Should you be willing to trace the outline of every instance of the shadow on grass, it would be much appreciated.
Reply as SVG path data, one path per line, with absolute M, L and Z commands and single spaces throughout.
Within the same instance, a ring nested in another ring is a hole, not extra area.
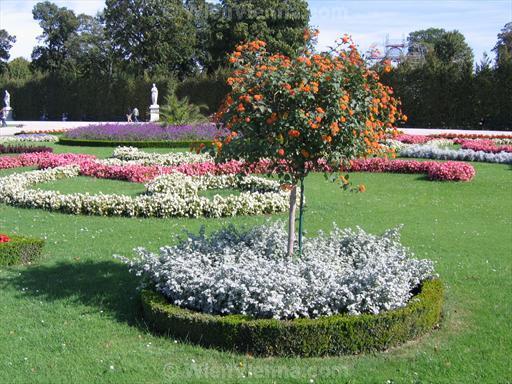
M 36 265 L 19 271 L 16 276 L 0 280 L 1 286 L 11 286 L 20 291 L 24 291 L 19 295 L 32 297 L 50 302 L 63 300 L 92 307 L 111 315 L 118 321 L 139 326 L 140 310 L 138 294 L 136 290 L 139 280 L 129 273 L 126 265 L 113 261 L 87 261 L 83 262 L 61 262 L 50 265 Z

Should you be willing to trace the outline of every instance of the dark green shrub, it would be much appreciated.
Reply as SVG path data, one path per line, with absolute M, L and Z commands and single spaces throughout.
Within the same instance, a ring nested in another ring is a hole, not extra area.
M 35 238 L 16 236 L 10 236 L 11 240 L 8 242 L 0 243 L 0 265 L 5 265 L 24 264 L 38 260 L 41 256 L 44 245 L 44 240 Z
M 439 280 L 425 281 L 419 293 L 413 297 L 406 307 L 376 315 L 367 314 L 358 316 L 338 315 L 314 319 L 299 319 L 291 321 L 283 321 L 271 319 L 257 320 L 238 315 L 220 316 L 205 314 L 185 309 L 169 304 L 164 296 L 152 290 L 143 290 L 141 296 L 144 320 L 156 331 L 209 347 L 264 356 L 315 356 L 353 354 L 383 350 L 415 338 L 431 330 L 440 320 L 443 301 L 443 286 Z
M 211 141 L 115 141 L 103 140 L 81 139 L 75 139 L 60 137 L 58 143 L 62 145 L 77 146 L 102 147 L 131 146 L 141 148 L 185 148 L 196 147 L 201 144 L 208 146 L 211 146 Z
M 196 105 L 189 102 L 189 98 L 185 96 L 180 100 L 175 94 L 171 92 L 165 98 L 165 102 L 160 108 L 160 121 L 166 125 L 181 125 L 207 122 L 208 120 L 201 111 L 207 109 L 208 107 L 204 105 Z

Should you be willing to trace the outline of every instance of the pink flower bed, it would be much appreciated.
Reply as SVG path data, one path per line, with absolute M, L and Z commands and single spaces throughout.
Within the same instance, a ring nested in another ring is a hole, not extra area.
M 474 168 L 469 164 L 462 162 L 449 161 L 447 162 L 428 162 L 432 164 L 430 165 L 427 173 L 429 178 L 432 180 L 451 181 L 468 181 L 472 180 L 476 173 Z
M 73 154 L 64 154 L 42 153 L 29 153 L 16 156 L 0 156 L 0 169 L 5 169 L 32 166 L 37 166 L 40 168 L 46 168 L 66 165 L 75 164 L 81 161 L 94 159 L 95 157 L 91 155 Z
M 476 173 L 472 165 L 462 162 L 455 162 L 451 161 L 445 162 L 428 161 L 406 160 L 392 160 L 385 158 L 373 158 L 369 159 L 360 159 L 352 161 L 350 171 L 355 172 L 399 173 L 418 174 L 427 174 L 431 180 L 448 181 L 469 181 L 474 177 Z
M 401 134 L 397 136 L 393 138 L 393 139 L 401 142 L 407 144 L 423 144 L 429 141 L 434 139 L 435 138 L 429 136 L 423 135 L 421 135 Z
M 95 157 L 90 155 L 70 154 L 32 153 L 12 157 L 8 156 L 0 157 L 0 169 L 13 168 L 27 166 L 37 166 L 41 168 L 51 168 L 74 164 L 79 165 L 81 175 L 107 179 L 114 179 L 140 183 L 147 182 L 162 174 L 181 173 L 188 175 L 225 174 L 270 174 L 271 162 L 264 160 L 250 164 L 235 160 L 221 164 L 211 162 L 184 164 L 172 167 L 132 165 L 118 166 L 100 164 L 95 161 Z M 447 162 L 404 160 L 391 160 L 386 158 L 354 159 L 348 172 L 377 172 L 427 174 L 430 179 L 448 181 L 470 181 L 475 175 L 475 170 L 471 165 L 463 162 Z M 330 171 L 329 167 L 322 161 L 314 167 L 311 163 L 309 168 L 316 171 Z
M 455 139 L 454 142 L 456 144 L 460 144 L 462 149 L 468 149 L 476 151 L 482 151 L 490 153 L 512 152 L 512 145 L 497 145 L 491 140 L 477 140 L 459 139 Z

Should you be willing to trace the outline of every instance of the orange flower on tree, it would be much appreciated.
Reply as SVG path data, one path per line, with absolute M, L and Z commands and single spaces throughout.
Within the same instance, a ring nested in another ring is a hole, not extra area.
M 389 150 L 380 143 L 397 121 L 407 119 L 399 110 L 399 102 L 393 95 L 392 89 L 380 83 L 378 74 L 366 66 L 349 35 L 344 35 L 341 39 L 343 43 L 330 52 L 318 52 L 313 45 L 315 34 L 309 30 L 304 32 L 307 40 L 306 48 L 293 58 L 280 54 L 268 54 L 264 43 L 258 40 L 241 44 L 231 56 L 233 70 L 228 79 L 231 91 L 215 117 L 224 128 L 241 133 L 235 137 L 231 136 L 229 143 L 217 143 L 219 161 L 242 158 L 249 162 L 254 162 L 265 157 L 271 164 L 268 169 L 294 186 L 304 181 L 313 164 L 321 160 L 337 170 L 353 158 L 357 157 L 386 155 Z

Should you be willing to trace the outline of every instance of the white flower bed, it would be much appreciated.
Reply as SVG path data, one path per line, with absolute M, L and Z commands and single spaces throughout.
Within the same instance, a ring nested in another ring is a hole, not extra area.
M 142 151 L 134 147 L 117 147 L 114 152 L 112 157 L 120 160 L 129 161 L 137 161 L 137 164 L 148 165 L 176 166 L 185 163 L 197 163 L 211 161 L 213 160 L 210 155 L 204 154 L 198 154 L 187 152 L 178 152 L 162 154 L 156 153 L 150 153 Z
M 399 154 L 401 157 L 420 158 L 424 158 L 440 160 L 454 160 L 469 161 L 484 162 L 499 163 L 512 164 L 512 153 L 503 152 L 499 153 L 489 153 L 481 151 L 465 150 L 462 149 L 458 150 L 444 149 L 434 146 L 426 145 L 411 145 L 404 148 L 400 149 Z
M 0 137 L 0 144 L 3 143 L 29 142 L 58 142 L 58 137 L 53 135 L 43 134 L 26 134 L 28 135 L 23 134 L 23 135 L 8 136 Z
M 0 202 L 21 207 L 39 208 L 76 214 L 89 214 L 107 216 L 177 217 L 198 217 L 203 216 L 214 217 L 280 213 L 286 211 L 288 207 L 289 193 L 281 191 L 277 182 L 252 176 L 239 177 L 234 175 L 209 176 L 186 176 L 182 174 L 161 175 L 146 185 L 147 191 L 144 195 L 134 197 L 112 194 L 103 194 L 91 195 L 87 193 L 62 194 L 57 191 L 50 191 L 30 189 L 32 184 L 79 176 L 79 166 L 67 166 L 56 168 L 15 174 L 0 178 Z M 216 195 L 211 198 L 199 196 L 198 191 L 216 188 L 235 188 L 243 190 L 239 195 L 220 196 Z
M 282 223 L 268 224 L 243 232 L 230 225 L 207 238 L 203 229 L 198 236 L 190 234 L 175 246 L 163 247 L 158 255 L 141 248 L 135 249 L 138 257 L 132 260 L 120 256 L 116 256 L 129 265 L 132 272 L 145 278 L 145 282 L 166 296 L 172 304 L 206 313 L 217 314 L 241 314 L 261 318 L 288 319 L 302 317 L 313 318 L 341 313 L 359 314 L 364 313 L 376 313 L 405 306 L 421 282 L 435 276 L 431 260 L 418 260 L 410 258 L 410 252 L 399 243 L 399 229 L 390 230 L 382 236 L 374 236 L 359 229 L 355 231 L 334 229 L 330 235 L 319 234 L 318 238 L 304 239 L 304 257 L 290 260 L 286 255 L 287 233 Z

